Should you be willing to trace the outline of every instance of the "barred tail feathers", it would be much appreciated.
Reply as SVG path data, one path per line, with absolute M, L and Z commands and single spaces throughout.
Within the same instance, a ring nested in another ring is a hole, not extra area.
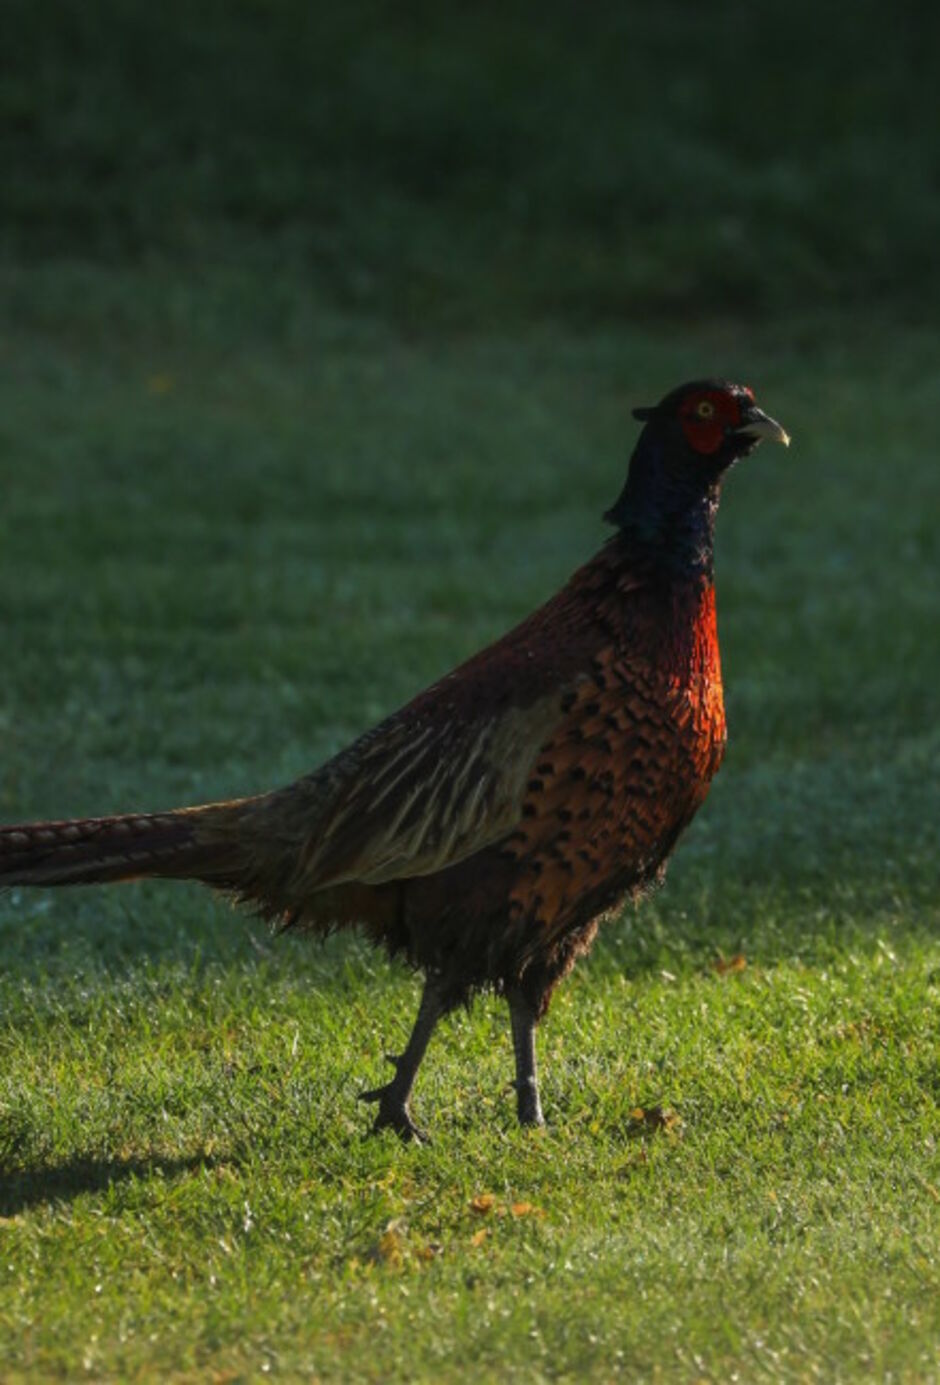
M 200 879 L 210 883 L 226 876 L 234 843 L 213 837 L 205 830 L 212 822 L 226 816 L 235 805 L 219 804 L 155 814 L 130 814 L 108 817 L 29 823 L 0 828 L 0 888 L 16 885 L 54 886 L 128 880 L 152 876 L 182 879 Z
M 303 845 L 310 833 L 303 814 L 299 825 L 283 815 L 284 792 L 158 813 L 26 823 L 0 827 L 0 895 L 8 886 L 65 886 L 130 881 L 149 877 L 199 881 L 230 896 L 270 921 L 322 933 L 357 922 L 374 928 L 377 938 L 401 927 L 402 909 L 399 884 L 373 886 L 353 881 L 321 884 L 305 877 Z

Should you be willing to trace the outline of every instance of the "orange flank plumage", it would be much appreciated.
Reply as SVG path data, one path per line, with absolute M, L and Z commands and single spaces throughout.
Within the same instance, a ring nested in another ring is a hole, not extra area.
M 415 1029 L 389 1084 L 364 1096 L 379 1103 L 376 1125 L 417 1137 L 408 1106 L 414 1078 L 437 1018 L 480 988 L 494 987 L 510 1002 L 520 1121 L 541 1122 L 533 1034 L 556 985 L 590 944 L 602 916 L 657 883 L 676 840 L 704 799 L 724 752 L 725 726 L 712 571 L 713 526 L 724 472 L 763 437 L 787 442 L 784 431 L 757 408 L 749 391 L 719 380 L 681 386 L 653 409 L 637 411 L 646 422 L 621 495 L 608 515 L 617 532 L 559 593 L 515 629 L 434 685 L 315 772 L 280 790 L 250 798 L 161 813 L 0 828 L 0 884 L 60 885 L 157 877 L 197 879 L 231 894 L 282 925 L 319 933 L 354 924 L 427 975 Z

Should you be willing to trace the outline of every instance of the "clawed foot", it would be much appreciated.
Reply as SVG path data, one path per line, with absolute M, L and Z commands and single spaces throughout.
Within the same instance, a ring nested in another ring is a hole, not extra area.
M 408 1096 L 402 1093 L 397 1073 L 395 1078 L 387 1085 L 359 1094 L 360 1101 L 378 1104 L 378 1112 L 372 1127 L 373 1134 L 385 1129 L 392 1129 L 402 1141 L 428 1145 L 430 1141 L 426 1133 L 414 1124 L 408 1106 Z M 400 1059 L 392 1055 L 386 1055 L 388 1061 L 399 1070 Z
M 543 1127 L 545 1122 L 541 1107 L 538 1089 L 535 1079 L 518 1081 L 512 1084 L 517 1094 L 517 1117 L 520 1125 L 527 1127 Z

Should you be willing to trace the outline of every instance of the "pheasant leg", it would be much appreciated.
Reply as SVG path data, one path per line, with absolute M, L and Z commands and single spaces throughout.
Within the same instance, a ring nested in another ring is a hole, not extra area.
M 517 1114 L 520 1124 L 527 1126 L 543 1126 L 544 1122 L 538 1087 L 535 1051 L 536 1012 L 531 1003 L 518 992 L 510 992 L 507 998 L 509 1002 L 516 1075 L 514 1085 L 517 1095 Z
M 372 1128 L 374 1133 L 387 1128 L 394 1130 L 403 1141 L 427 1142 L 427 1136 L 414 1124 L 409 1109 L 409 1103 L 416 1075 L 436 1024 L 445 1009 L 435 982 L 430 978 L 426 981 L 413 1030 L 405 1049 L 401 1055 L 385 1055 L 395 1069 L 395 1075 L 387 1085 L 360 1094 L 360 1100 L 378 1103 L 378 1112 Z

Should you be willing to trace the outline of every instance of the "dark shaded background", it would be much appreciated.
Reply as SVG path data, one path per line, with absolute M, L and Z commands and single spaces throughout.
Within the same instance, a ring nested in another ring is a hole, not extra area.
M 270 261 L 309 273 L 337 301 L 395 315 L 407 327 L 487 322 L 519 314 L 630 319 L 641 313 L 757 315 L 835 307 L 927 317 L 937 309 L 940 231 L 939 10 L 927 5 L 772 3 L 525 3 L 521 0 L 452 5 L 351 0 L 336 7 L 299 0 L 163 0 L 4 0 L 0 70 L 0 158 L 4 175 L 0 249 L 9 257 Z

